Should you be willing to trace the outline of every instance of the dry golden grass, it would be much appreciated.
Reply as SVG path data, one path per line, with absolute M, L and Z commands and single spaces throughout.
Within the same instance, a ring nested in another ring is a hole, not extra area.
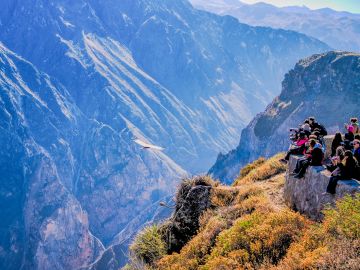
M 146 227 L 143 231 L 139 233 L 130 247 L 131 254 L 134 254 L 137 261 L 140 261 L 151 266 L 153 262 L 165 255 L 167 250 L 165 241 L 163 239 L 159 226 L 155 225 Z
M 265 260 L 275 264 L 284 257 L 289 246 L 300 238 L 303 231 L 308 225 L 307 220 L 300 215 L 288 210 L 279 212 L 269 212 L 268 214 L 260 213 L 256 211 L 249 215 L 245 215 L 237 220 L 232 227 L 222 232 L 219 236 L 209 258 L 206 263 L 201 269 L 207 270 L 214 269 L 214 263 L 218 264 L 217 257 L 228 258 L 231 263 L 236 262 L 238 267 L 245 267 L 248 269 L 258 269 Z M 226 262 L 225 258 L 223 261 Z
M 199 265 L 203 264 L 213 245 L 218 234 L 228 226 L 225 220 L 222 219 L 217 216 L 213 216 L 207 221 L 207 225 L 203 224 L 204 227 L 200 228 L 198 234 L 191 240 L 187 244 L 180 252 L 180 254 L 175 253 L 171 255 L 165 256 L 157 262 L 157 269 L 184 269 L 193 270 L 198 269 Z
M 186 190 L 199 183 L 205 183 L 212 186 L 211 197 L 212 207 L 205 212 L 200 219 L 200 228 L 198 234 L 186 244 L 180 252 L 164 256 L 156 262 L 156 269 L 172 269 L 176 270 L 195 269 L 235 269 L 249 268 L 253 264 L 247 254 L 242 250 L 234 250 L 225 256 L 212 257 L 210 265 L 208 262 L 214 248 L 217 244 L 219 234 L 234 227 L 234 222 L 239 219 L 250 217 L 266 216 L 275 212 L 273 203 L 262 186 L 256 184 L 256 181 L 247 181 L 240 186 L 223 186 L 208 177 L 199 177 L 194 179 L 187 179 L 182 182 L 177 196 L 177 200 L 181 200 L 183 194 Z M 277 163 L 271 160 L 260 159 L 246 169 L 242 174 L 243 179 L 255 179 L 253 175 L 258 175 L 257 179 L 262 180 L 269 179 L 275 172 L 281 170 Z M 283 183 L 278 179 L 274 181 L 269 180 L 269 183 L 275 188 L 281 187 Z M 266 175 L 264 171 L 268 168 L 272 168 L 271 173 Z M 243 266 L 239 262 L 244 262 Z
M 260 164 L 249 170 L 244 177 L 240 177 L 236 179 L 233 185 L 236 186 L 252 183 L 269 179 L 274 176 L 278 174 L 286 171 L 286 165 L 282 164 L 279 160 L 283 156 L 283 152 L 273 157 L 265 161 L 266 162 L 261 161 Z
M 239 188 L 232 188 L 225 186 L 217 186 L 219 187 L 214 187 L 211 191 L 211 201 L 213 206 L 216 207 L 225 207 L 229 206 L 233 203 L 239 192 Z
M 287 255 L 280 264 L 272 269 L 290 270 L 305 269 L 359 269 L 360 261 L 360 194 L 356 194 L 354 198 L 349 196 L 337 202 L 337 208 L 325 211 L 325 218 L 322 224 L 315 224 L 306 231 L 301 239 L 290 247 Z
M 239 177 L 241 179 L 248 175 L 251 171 L 257 168 L 263 164 L 264 162 L 265 164 L 266 159 L 262 157 L 260 157 L 260 158 L 251 163 L 248 164 L 241 169 Z
M 242 178 L 238 179 L 236 186 L 230 187 L 222 186 L 208 178 L 204 181 L 213 186 L 211 195 L 212 207 L 203 213 L 199 221 L 200 225 L 198 233 L 177 253 L 166 255 L 156 249 L 149 253 L 154 255 L 154 261 L 145 267 L 163 270 L 219 270 L 260 269 L 285 270 L 316 269 L 359 269 L 360 261 L 360 194 L 353 198 L 347 197 L 337 203 L 337 208 L 325 211 L 325 218 L 323 223 L 314 223 L 299 214 L 287 209 L 282 200 L 282 191 L 285 179 L 284 172 L 285 166 L 277 161 L 282 156 L 278 155 L 266 161 L 261 160 L 247 169 Z M 190 185 L 196 185 L 196 181 L 188 181 L 183 183 L 182 187 L 186 188 Z M 149 237 L 157 243 L 157 237 Z

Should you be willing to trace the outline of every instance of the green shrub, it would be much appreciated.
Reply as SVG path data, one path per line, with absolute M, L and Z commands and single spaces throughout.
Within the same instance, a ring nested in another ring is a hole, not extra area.
M 264 161 L 259 161 L 260 164 L 258 164 L 251 169 L 252 170 L 247 170 L 246 174 L 245 176 L 241 176 L 235 180 L 234 184 L 232 185 L 237 186 L 244 184 L 251 183 L 259 181 L 263 181 L 269 179 L 274 176 L 278 174 L 286 171 L 287 166 L 281 163 L 279 160 L 283 155 L 283 153 L 280 153 L 271 158 Z
M 309 228 L 301 239 L 290 247 L 287 255 L 283 261 L 275 269 L 350 269 L 359 269 L 360 261 L 360 193 L 353 197 L 349 196 L 337 201 L 335 208 L 324 211 L 325 216 L 323 223 L 315 224 Z
M 261 156 L 260 158 L 251 163 L 250 163 L 243 167 L 240 171 L 239 179 L 241 179 L 248 175 L 251 171 L 255 169 L 261 165 L 267 160 Z
M 205 265 L 204 269 L 215 269 L 213 264 L 218 262 L 218 257 L 222 257 L 229 258 L 231 262 L 236 261 L 239 267 L 254 268 L 258 268 L 263 262 L 271 262 L 271 264 L 275 264 L 284 257 L 291 243 L 299 239 L 303 231 L 307 224 L 306 220 L 298 214 L 290 211 L 275 212 L 267 214 L 255 212 L 240 218 L 236 221 L 231 228 L 222 232 L 218 237 L 209 259 Z
M 131 252 L 135 258 L 149 265 L 153 265 L 154 262 L 166 254 L 167 251 L 166 244 L 160 231 L 160 226 L 154 225 L 152 226 L 146 227 L 143 231 L 139 233 L 130 247 Z
M 354 198 L 348 195 L 343 198 L 343 199 L 338 201 L 335 208 L 324 211 L 325 215 L 324 224 L 325 231 L 332 234 L 335 236 L 341 236 L 352 239 L 360 239 L 360 194 L 356 194 Z

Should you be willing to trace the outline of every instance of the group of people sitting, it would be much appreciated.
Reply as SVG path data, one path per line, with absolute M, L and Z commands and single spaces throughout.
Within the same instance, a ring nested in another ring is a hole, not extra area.
M 326 145 L 323 137 L 327 135 L 326 128 L 317 122 L 314 117 L 309 117 L 296 129 L 290 129 L 291 132 L 295 132 L 291 136 L 292 143 L 289 150 L 284 158 L 279 161 L 287 163 L 291 155 L 302 155 L 297 161 L 295 169 L 291 174 L 294 178 L 303 178 L 309 166 L 323 166 L 331 172 L 331 177 L 326 192 L 332 194 L 336 194 L 336 188 L 338 180 L 350 180 L 355 179 L 360 180 L 360 130 L 357 118 L 351 118 L 349 123 L 345 125 L 346 132 L 344 138 L 340 132 L 336 133 L 331 146 L 331 155 L 325 159 Z

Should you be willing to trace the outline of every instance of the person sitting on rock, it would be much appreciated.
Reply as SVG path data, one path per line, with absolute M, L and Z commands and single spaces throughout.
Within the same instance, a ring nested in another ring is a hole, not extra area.
M 309 124 L 312 132 L 316 130 L 314 129 L 318 129 L 320 133 L 321 136 L 326 136 L 327 134 L 326 128 L 321 124 L 320 125 L 317 121 L 316 123 L 315 117 L 309 117 Z
M 340 146 L 343 141 L 342 136 L 340 132 L 337 132 L 335 135 L 335 136 L 332 142 L 331 149 L 331 157 L 334 157 L 336 154 L 336 149 Z
M 308 138 L 307 137 L 303 131 L 302 130 L 299 134 L 299 138 L 294 145 L 292 145 L 284 158 L 279 161 L 282 161 L 280 162 L 287 163 L 290 157 L 290 155 L 302 155 L 306 147 L 306 143 L 308 142 Z
M 309 138 L 309 139 L 313 138 L 323 147 L 321 147 L 324 153 L 326 152 L 326 144 L 324 139 L 322 135 L 321 134 L 320 129 L 316 128 L 315 129 L 311 134 Z
M 348 126 L 348 131 L 344 136 L 344 146 L 346 150 L 348 150 L 352 151 L 353 149 L 353 145 L 352 143 L 355 138 L 353 132 L 354 128 L 352 126 Z
M 306 135 L 306 136 L 310 136 L 311 132 L 311 128 L 309 122 L 309 121 L 307 118 L 301 126 L 302 131 L 303 130 Z
M 316 143 L 315 139 L 311 138 L 306 144 L 306 148 L 304 151 L 304 156 L 299 158 L 297 161 L 294 171 L 291 173 L 289 174 L 291 175 L 295 175 L 299 173 L 301 166 L 302 168 L 302 163 L 311 158 L 311 152 L 314 148 L 316 144 Z M 313 136 L 312 134 L 310 137 Z
M 327 193 L 334 194 L 336 193 L 336 187 L 339 180 L 351 180 L 355 177 L 357 176 L 358 166 L 358 164 L 351 151 L 347 150 L 345 153 L 345 157 L 341 163 L 338 159 L 337 165 L 337 169 L 333 171 L 328 185 L 326 191 Z
M 351 126 L 353 127 L 353 133 L 355 134 L 359 134 L 360 132 L 360 130 L 358 120 L 357 118 L 350 118 L 350 124 L 345 124 L 345 127 L 347 131 L 350 125 Z
M 336 169 L 339 162 L 342 162 L 345 156 L 345 152 L 346 150 L 344 146 L 344 142 L 341 142 L 339 146 L 336 149 L 335 154 L 332 158 L 331 156 L 331 162 L 330 164 L 326 164 L 326 168 L 331 172 L 332 172 Z
M 309 148 L 304 158 L 298 160 L 298 162 L 295 169 L 292 174 L 294 175 L 294 178 L 301 178 L 305 176 L 306 171 L 309 166 L 322 166 L 322 164 L 324 157 L 324 153 L 322 150 L 322 146 L 314 140 L 310 140 L 310 143 Z
M 344 142 L 339 145 L 341 146 L 338 146 L 336 150 L 336 154 L 335 156 L 339 157 L 340 161 L 342 161 L 343 160 L 345 156 L 345 152 L 346 150 L 344 146 Z
M 354 139 L 353 144 L 354 151 L 353 149 L 354 158 L 356 158 L 356 159 L 359 164 L 360 160 L 360 140 L 356 139 Z

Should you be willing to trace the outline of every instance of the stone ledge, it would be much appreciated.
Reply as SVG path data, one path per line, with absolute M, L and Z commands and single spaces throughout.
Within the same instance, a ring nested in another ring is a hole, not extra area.
M 309 167 L 303 179 L 296 179 L 288 174 L 295 169 L 296 163 L 300 156 L 291 156 L 286 174 L 286 180 L 284 190 L 284 198 L 287 205 L 291 208 L 305 215 L 314 220 L 321 220 L 323 216 L 321 212 L 327 204 L 334 206 L 337 199 L 341 198 L 348 194 L 352 195 L 360 191 L 360 182 L 356 180 L 339 181 L 336 190 L 336 195 L 327 194 L 323 195 L 330 180 L 331 173 L 322 167 Z

